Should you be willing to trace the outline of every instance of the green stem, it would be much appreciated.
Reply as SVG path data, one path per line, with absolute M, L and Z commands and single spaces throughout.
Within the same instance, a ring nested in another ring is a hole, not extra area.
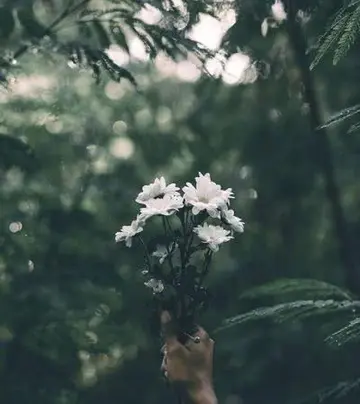
M 190 210 L 189 208 L 187 209 L 185 209 L 184 227 L 184 231 L 185 233 L 187 232 L 188 222 Z
M 151 269 L 151 259 L 146 245 L 144 241 L 140 235 L 139 238 L 139 239 L 144 249 L 145 255 L 146 260 L 149 272 Z
M 185 269 L 187 265 L 191 255 L 191 247 L 194 239 L 193 224 L 191 220 L 189 224 L 189 218 L 191 219 L 190 210 L 187 210 L 185 215 L 184 226 L 184 267 Z
M 167 252 L 167 260 L 168 260 L 172 275 L 175 277 L 176 273 L 175 269 L 173 265 L 172 256 L 172 252 L 169 247 L 168 243 L 166 241 L 165 245 Z M 166 238 L 167 240 L 169 237 L 167 225 L 168 223 L 169 231 L 171 231 L 171 227 L 169 222 L 165 216 L 163 216 L 162 219 L 164 229 Z
M 198 285 L 198 291 L 202 287 L 204 280 L 208 273 L 210 268 L 211 259 L 212 259 L 213 252 L 210 249 L 206 251 L 205 256 L 204 264 L 204 268 L 201 274 L 200 273 L 200 277 Z
M 185 327 L 184 320 L 186 318 L 185 311 L 185 297 L 183 291 L 183 286 L 185 274 L 186 264 L 186 243 L 187 239 L 186 228 L 186 209 L 185 213 L 179 216 L 181 223 L 183 236 L 181 242 L 179 242 L 180 256 L 181 261 L 180 270 L 180 288 L 179 292 L 180 296 L 180 322 L 183 328 Z

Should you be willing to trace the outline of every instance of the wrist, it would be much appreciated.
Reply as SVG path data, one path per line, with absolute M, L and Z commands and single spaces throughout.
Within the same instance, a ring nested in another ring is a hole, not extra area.
M 189 396 L 192 404 L 217 404 L 218 402 L 213 388 L 211 384 L 203 384 L 201 385 L 189 390 Z

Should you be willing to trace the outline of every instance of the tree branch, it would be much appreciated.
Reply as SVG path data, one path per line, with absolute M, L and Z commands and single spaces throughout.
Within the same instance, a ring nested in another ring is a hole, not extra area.
M 68 17 L 87 5 L 90 1 L 91 0 L 82 0 L 79 4 L 72 6 L 73 3 L 70 1 L 65 9 L 49 26 L 45 28 L 39 39 L 42 39 L 48 35 L 51 34 L 52 30 Z M 27 52 L 31 46 L 32 45 L 25 44 L 27 45 L 22 45 L 14 54 L 13 59 L 17 59 Z

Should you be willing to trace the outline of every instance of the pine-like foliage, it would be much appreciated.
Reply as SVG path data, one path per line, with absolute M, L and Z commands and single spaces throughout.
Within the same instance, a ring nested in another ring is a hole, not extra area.
M 328 300 L 299 300 L 267 307 L 261 307 L 226 320 L 223 325 L 219 330 L 223 330 L 227 328 L 242 324 L 251 321 L 257 321 L 266 319 L 270 319 L 278 323 L 296 320 L 303 320 L 309 317 L 332 314 L 336 316 L 345 312 L 351 313 L 360 309 L 360 301 L 354 301 L 348 300 L 338 301 L 331 299 Z M 330 337 L 334 338 L 334 334 Z
M 336 64 L 345 56 L 360 34 L 360 0 L 353 0 L 343 5 L 336 14 L 324 33 L 319 39 L 317 47 L 317 53 L 312 63 L 311 68 L 315 67 L 329 51 L 334 50 L 333 63 Z
M 360 106 L 358 103 L 357 105 L 350 107 L 344 109 L 336 113 L 329 118 L 320 128 L 321 129 L 337 124 L 359 113 L 360 111 Z M 349 133 L 351 133 L 357 130 L 359 126 L 360 125 L 356 124 L 351 126 L 348 132 Z
M 294 404 L 306 404 L 315 403 L 319 404 L 324 403 L 335 400 L 343 399 L 345 397 L 349 394 L 357 390 L 360 386 L 360 378 L 356 378 L 358 379 L 353 379 L 342 381 L 333 386 L 326 387 L 320 390 L 315 392 L 309 396 L 295 402 Z
M 141 0 L 106 0 L 102 1 L 78 0 L 61 1 L 55 0 L 41 0 L 41 7 L 35 7 L 35 1 L 18 0 L 20 1 L 7 1 L 0 9 L 0 39 L 6 46 L 7 50 L 0 58 L 0 81 L 6 82 L 7 73 L 17 65 L 18 58 L 28 51 L 33 49 L 49 53 L 63 54 L 72 65 L 84 68 L 90 68 L 98 80 L 104 71 L 115 81 L 124 78 L 135 84 L 135 80 L 128 70 L 117 65 L 108 56 L 106 51 L 112 45 L 118 45 L 126 54 L 130 54 L 130 39 L 136 37 L 142 42 L 150 58 L 154 58 L 160 51 L 173 58 L 192 52 L 200 61 L 204 61 L 210 54 L 206 49 L 188 37 L 187 33 L 198 21 L 200 13 L 212 14 L 215 9 L 210 3 L 202 0 L 192 1 L 177 2 L 172 0 L 152 0 L 145 2 Z M 159 17 L 157 23 L 147 22 L 140 14 L 144 11 Z M 20 23 L 21 46 L 15 39 L 19 36 L 16 21 Z
M 351 300 L 351 296 L 350 293 L 334 285 L 325 282 L 312 279 L 285 279 L 287 278 L 277 280 L 269 284 L 262 285 L 244 292 L 241 297 L 243 299 L 255 299 L 267 297 L 276 297 L 277 299 L 282 298 L 298 296 L 302 298 L 323 299 Z
M 307 321 L 316 327 L 314 332 L 322 332 L 326 330 L 334 330 L 327 333 L 324 339 L 324 348 L 338 348 L 351 349 L 350 343 L 360 340 L 360 300 L 353 298 L 349 292 L 338 287 L 325 282 L 306 279 L 282 279 L 253 289 L 244 293 L 240 298 L 240 302 L 247 305 L 251 302 L 256 308 L 225 320 L 217 332 L 224 331 L 236 326 L 243 326 L 261 322 L 271 322 L 276 325 L 284 324 L 292 322 L 303 322 L 306 327 Z M 359 388 L 360 382 L 359 377 L 349 380 L 341 381 L 334 385 L 321 389 L 295 403 L 298 404 L 327 402 L 327 400 L 341 399 Z M 258 303 L 263 301 L 273 303 L 266 305 Z M 256 328 L 262 330 L 261 326 Z
M 271 320 L 277 323 L 283 323 L 288 321 L 303 320 L 317 316 L 323 316 L 327 322 L 336 324 L 341 320 L 342 326 L 326 338 L 327 343 L 341 345 L 360 337 L 360 317 L 356 317 L 360 310 L 360 300 L 352 298 L 351 294 L 345 290 L 325 282 L 308 279 L 282 279 L 253 289 L 245 293 L 241 296 L 241 300 L 252 300 L 255 302 L 259 299 L 268 299 L 277 303 L 259 307 L 226 320 L 218 330 L 219 331 L 224 330 L 239 325 L 254 321 Z
M 320 38 L 317 45 L 317 53 L 311 65 L 311 70 L 315 67 L 329 51 L 334 51 L 333 60 L 335 66 L 348 52 L 353 44 L 354 45 L 360 34 L 360 0 L 352 0 L 346 2 L 341 6 L 323 35 Z M 360 105 L 356 105 L 346 108 L 332 115 L 319 129 L 322 129 L 339 123 L 352 117 L 360 112 Z M 347 133 L 352 133 L 357 132 L 360 128 L 360 123 L 355 123 L 348 129 Z

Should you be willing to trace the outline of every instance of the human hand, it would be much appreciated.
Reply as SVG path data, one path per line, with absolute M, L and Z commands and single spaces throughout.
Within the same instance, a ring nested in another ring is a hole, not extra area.
M 166 310 L 161 315 L 162 332 L 164 337 L 165 343 L 163 350 L 164 356 L 161 368 L 168 380 L 173 383 L 182 383 L 191 401 L 195 404 L 216 404 L 217 400 L 212 386 L 213 358 L 214 342 L 202 328 L 199 328 L 193 339 L 189 339 L 185 344 L 180 343 L 177 338 L 175 327 L 170 315 Z M 197 337 L 197 341 L 193 340 Z

